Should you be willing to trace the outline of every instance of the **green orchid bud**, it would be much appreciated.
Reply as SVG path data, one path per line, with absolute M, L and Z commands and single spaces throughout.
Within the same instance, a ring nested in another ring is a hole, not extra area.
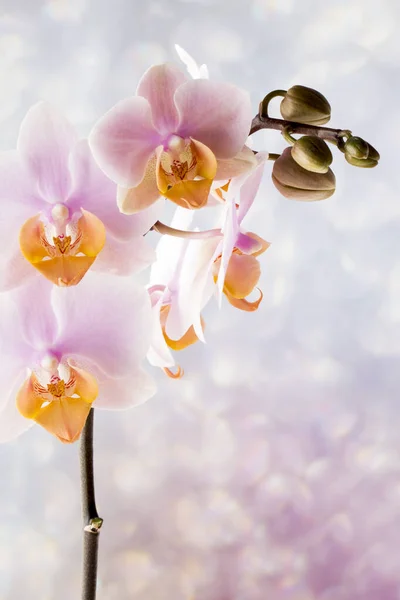
M 369 150 L 368 143 L 360 137 L 352 136 L 351 135 L 345 143 L 343 148 L 345 153 L 354 158 L 359 159 L 364 159 L 368 158 Z
M 283 117 L 286 120 L 315 125 L 322 125 L 328 122 L 331 116 L 331 106 L 325 97 L 320 93 L 314 89 L 299 85 L 295 85 L 288 90 L 280 105 L 280 110 Z
M 329 167 L 326 173 L 316 173 L 305 169 L 294 160 L 291 153 L 292 148 L 286 148 L 282 154 L 274 163 L 272 174 L 272 179 L 275 186 L 281 194 L 287 198 L 304 201 L 314 201 L 326 199 L 335 193 L 336 182 L 335 175 Z
M 379 163 L 380 156 L 376 149 L 360 137 L 352 136 L 344 143 L 343 149 L 347 162 L 352 165 L 364 168 L 373 168 Z
M 292 157 L 300 166 L 309 171 L 317 173 L 327 173 L 332 162 L 333 158 L 329 147 L 325 141 L 315 136 L 303 136 L 295 142 L 291 149 L 291 153 Z

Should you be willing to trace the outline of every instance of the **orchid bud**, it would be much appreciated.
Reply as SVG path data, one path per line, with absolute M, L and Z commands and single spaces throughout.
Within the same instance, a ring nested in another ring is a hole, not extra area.
M 380 156 L 376 149 L 360 137 L 352 136 L 344 143 L 343 149 L 347 162 L 354 166 L 365 168 L 373 168 L 379 163 Z
M 291 153 L 292 148 L 286 148 L 280 157 L 274 163 L 272 174 L 272 179 L 275 186 L 281 194 L 287 198 L 305 201 L 315 201 L 325 199 L 333 195 L 336 185 L 336 181 L 334 173 L 328 168 L 327 173 L 316 173 L 305 169 L 294 160 Z
M 325 97 L 320 93 L 314 89 L 299 85 L 295 85 L 288 90 L 280 105 L 280 110 L 284 119 L 301 123 L 316 125 L 322 125 L 328 122 L 331 116 L 331 106 Z
M 326 173 L 328 171 L 333 159 L 332 154 L 326 142 L 323 140 L 315 136 L 303 136 L 295 142 L 291 149 L 291 154 L 296 163 L 308 171 L 319 173 Z
M 352 136 L 347 139 L 344 145 L 344 152 L 353 158 L 360 159 L 364 159 L 368 158 L 369 150 L 368 143 L 360 137 Z

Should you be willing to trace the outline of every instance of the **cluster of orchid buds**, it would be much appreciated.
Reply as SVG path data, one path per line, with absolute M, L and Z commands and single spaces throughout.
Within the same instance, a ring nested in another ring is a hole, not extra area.
M 331 168 L 333 157 L 327 141 L 336 146 L 345 156 L 346 161 L 354 166 L 369 168 L 376 166 L 380 157 L 378 152 L 360 137 L 353 136 L 350 130 L 337 130 L 320 127 L 331 119 L 331 107 L 328 101 L 320 92 L 305 86 L 296 85 L 287 90 L 276 90 L 268 94 L 260 104 L 259 113 L 251 130 L 256 131 L 263 126 L 281 129 L 283 137 L 292 146 L 285 149 L 282 154 L 272 156 L 275 161 L 272 172 L 272 179 L 275 186 L 283 196 L 293 199 L 311 201 L 326 199 L 335 193 L 336 183 L 335 176 Z M 283 96 L 280 106 L 280 112 L 285 122 L 270 118 L 268 112 L 269 102 L 277 96 Z M 305 134 L 298 139 L 293 137 L 293 133 Z
M 250 232 L 242 225 L 256 198 L 267 161 L 274 160 L 271 179 L 285 197 L 301 200 L 321 200 L 334 194 L 336 180 L 330 168 L 332 156 L 326 141 L 334 143 L 352 166 L 375 167 L 380 157 L 374 148 L 348 131 L 321 127 L 330 119 L 330 105 L 320 93 L 302 86 L 270 93 L 260 105 L 260 112 L 254 119 L 248 93 L 231 84 L 210 81 L 205 65 L 199 68 L 181 48 L 177 49 L 191 76 L 173 64 L 154 65 L 142 76 L 135 95 L 116 104 L 95 124 L 87 140 L 79 140 L 73 126 L 48 104 L 40 103 L 30 109 L 21 126 L 16 150 L 0 155 L 0 198 L 2 203 L 0 280 L 1 290 L 0 339 L 2 344 L 0 414 L 0 441 L 13 438 L 36 422 L 65 443 L 79 439 L 91 407 L 121 409 L 143 402 L 156 393 L 153 378 L 142 366 L 145 360 L 175 379 L 183 376 L 175 353 L 204 338 L 203 310 L 215 295 L 220 306 L 225 298 L 234 308 L 249 312 L 257 310 L 264 294 L 257 287 L 261 271 L 259 257 L 269 246 L 261 231 Z M 248 136 L 261 128 L 279 129 L 290 145 L 280 156 L 253 150 L 247 144 Z M 267 105 L 274 96 L 282 94 L 281 111 L 283 119 L 269 118 Z M 133 275 L 150 266 L 148 288 L 136 283 Z M 210 229 L 200 231 L 195 220 L 200 211 L 213 223 Z M 166 202 L 177 205 L 170 225 L 162 220 Z M 154 252 L 149 240 L 152 231 L 162 235 Z

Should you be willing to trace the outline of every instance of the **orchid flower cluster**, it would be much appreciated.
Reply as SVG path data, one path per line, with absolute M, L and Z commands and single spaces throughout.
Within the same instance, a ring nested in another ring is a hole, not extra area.
M 31 107 L 21 125 L 16 149 L 0 155 L 0 198 L 2 203 L 0 273 L 0 341 L 2 345 L 0 413 L 0 441 L 10 440 L 36 422 L 66 444 L 78 440 L 92 406 L 117 410 L 142 403 L 155 394 L 155 383 L 143 366 L 145 359 L 174 379 L 183 375 L 175 353 L 204 338 L 203 310 L 213 296 L 247 313 L 258 309 L 264 294 L 257 287 L 261 271 L 259 257 L 270 245 L 258 232 L 249 232 L 242 224 L 256 197 L 267 161 L 276 159 L 272 177 L 277 188 L 287 197 L 310 200 L 322 199 L 334 192 L 334 177 L 328 166 L 331 159 L 319 137 L 332 140 L 355 166 L 369 166 L 380 157 L 373 148 L 347 131 L 318 128 L 326 121 L 327 105 L 318 93 L 298 85 L 286 92 L 281 111 L 291 102 L 290 127 L 285 120 L 271 128 L 280 129 L 293 146 L 280 156 L 254 151 L 247 145 L 248 135 L 271 123 L 267 108 L 271 96 L 261 104 L 259 114 L 253 119 L 249 94 L 232 84 L 210 81 L 205 65 L 199 68 L 182 49 L 177 49 L 191 76 L 173 64 L 154 65 L 142 76 L 135 95 L 116 104 L 95 124 L 87 140 L 80 140 L 72 125 L 52 107 L 42 102 Z M 200 231 L 192 222 L 198 211 L 207 211 L 215 221 L 213 229 Z M 167 201 L 177 207 L 170 226 L 160 221 Z M 148 288 L 136 284 L 134 275 L 151 265 Z M 150 230 L 162 234 L 155 252 L 148 241 Z M 292 137 L 295 133 L 308 133 L 298 141 Z

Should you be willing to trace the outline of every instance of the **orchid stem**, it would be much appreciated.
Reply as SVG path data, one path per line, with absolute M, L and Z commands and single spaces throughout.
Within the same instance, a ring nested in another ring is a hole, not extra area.
M 201 231 L 190 231 L 178 229 L 169 226 L 159 221 L 157 221 L 152 227 L 151 229 L 163 235 L 169 235 L 174 237 L 194 239 L 199 239 L 210 238 L 223 235 L 222 234 L 220 229 L 216 229 Z
M 84 529 L 83 538 L 83 566 L 82 589 L 82 600 L 96 600 L 98 548 L 100 529 L 103 521 L 98 515 L 96 506 L 95 495 L 93 461 L 93 433 L 94 411 L 93 407 L 90 411 L 81 435 L 80 448 L 81 495 L 82 505 L 82 512 Z
M 349 130 L 336 129 L 325 127 L 298 123 L 270 117 L 261 117 L 257 114 L 253 119 L 249 135 L 251 135 L 262 129 L 268 129 L 279 130 L 283 132 L 289 128 L 291 134 L 311 135 L 330 141 L 337 142 L 345 136 L 350 134 Z

